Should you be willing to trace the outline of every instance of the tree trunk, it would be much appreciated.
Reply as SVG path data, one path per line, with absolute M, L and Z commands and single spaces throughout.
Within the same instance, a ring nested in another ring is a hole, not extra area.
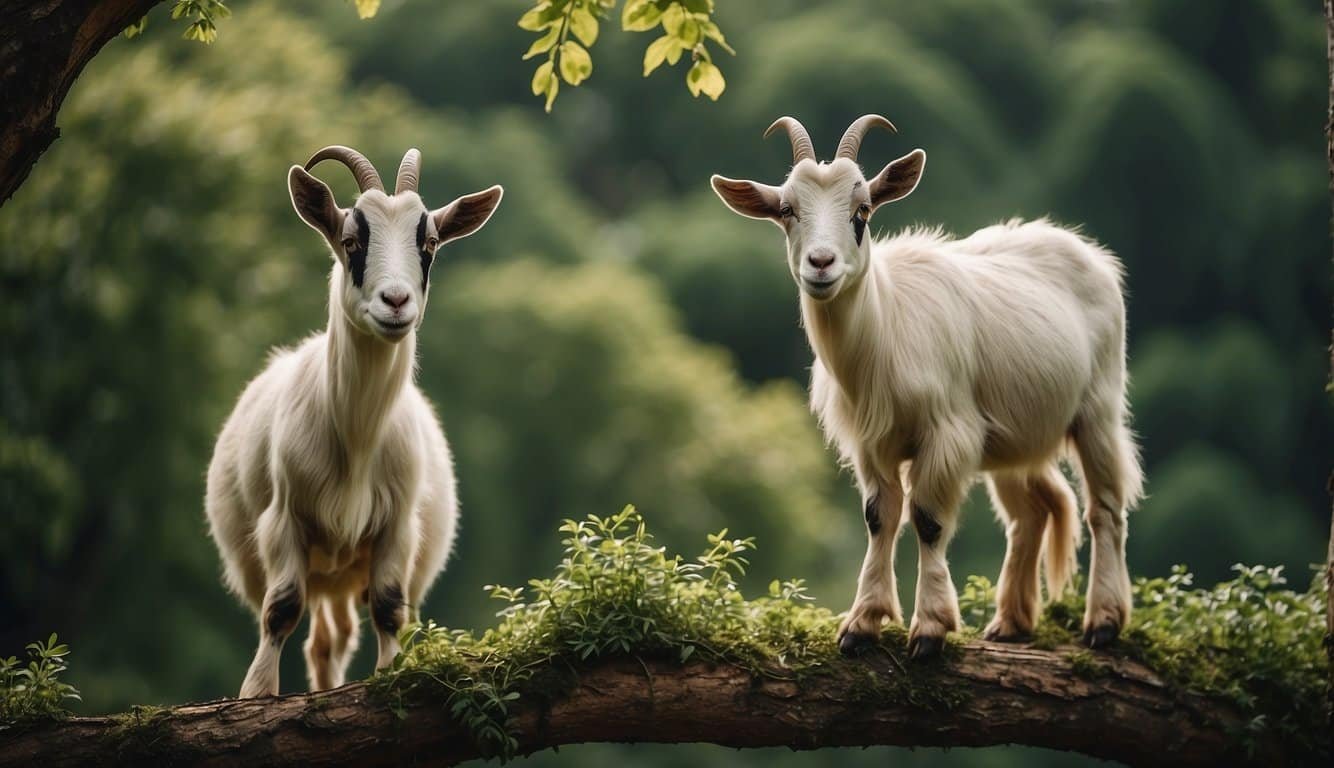
M 26 178 L 35 162 L 59 135 L 54 118 L 74 81 L 103 45 L 148 12 L 159 0 L 0 0 L 0 205 L 7 201 Z
M 1160 764 L 1168 754 L 1177 766 L 1236 764 L 1247 756 L 1236 740 L 1244 721 L 1228 702 L 1179 693 L 1139 663 L 1100 654 L 1074 656 L 1075 648 L 1048 651 L 975 641 L 955 659 L 911 671 L 912 688 L 903 685 L 907 673 L 889 654 L 874 654 L 857 661 L 839 661 L 799 679 L 779 668 L 754 672 L 730 665 L 686 664 L 621 657 L 594 661 L 576 670 L 561 692 L 528 690 L 510 706 L 520 754 L 586 742 L 712 743 L 732 747 L 786 746 L 795 749 L 881 745 L 954 747 L 1020 744 L 1072 751 L 1133 764 Z M 149 765 L 387 766 L 420 762 L 448 766 L 481 756 L 468 730 L 451 720 L 443 701 L 412 701 L 396 715 L 361 682 L 328 692 L 255 700 L 230 700 L 114 717 L 75 718 L 0 737 L 0 766 Z M 1295 764 L 1303 757 L 1284 753 L 1286 744 L 1260 740 L 1251 759 L 1269 765 Z

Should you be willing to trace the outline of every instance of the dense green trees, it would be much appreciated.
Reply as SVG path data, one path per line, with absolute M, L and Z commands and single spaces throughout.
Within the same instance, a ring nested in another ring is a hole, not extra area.
M 456 452 L 464 504 L 458 556 L 434 591 L 425 614 L 456 627 L 488 621 L 482 584 L 520 583 L 555 558 L 549 533 L 560 519 L 636 504 L 673 547 L 725 526 L 759 539 L 754 581 L 804 575 L 821 601 L 838 611 L 850 596 L 863 542 L 855 500 L 803 405 L 808 355 L 776 230 L 730 216 L 707 190 L 709 172 L 778 180 L 788 149 L 758 134 L 779 113 L 800 116 L 825 154 L 851 117 L 876 110 L 896 121 L 902 134 L 867 138 L 867 165 L 922 145 L 932 159 L 919 192 L 875 220 L 882 232 L 919 221 L 962 231 L 1013 215 L 1052 215 L 1111 245 L 1128 263 L 1134 408 L 1148 463 L 1149 499 L 1131 521 L 1131 569 L 1150 575 L 1187 561 L 1204 582 L 1224 577 L 1232 561 L 1284 563 L 1298 584 L 1323 553 L 1324 483 L 1334 426 L 1323 383 L 1329 290 L 1325 169 L 1320 159 L 1324 74 L 1318 12 L 1299 2 L 1084 3 L 1077 0 L 720 3 L 716 18 L 739 54 L 725 63 L 729 87 L 718 103 L 692 99 L 676 77 L 641 78 L 642 36 L 606 35 L 596 43 L 597 74 L 561 96 L 549 117 L 529 91 L 532 63 L 518 59 L 532 37 L 513 23 L 529 3 L 386 3 L 371 23 L 326 0 L 245 5 L 208 49 L 179 41 L 179 29 L 150 24 L 144 37 L 112 44 L 75 87 L 62 116 L 63 136 L 0 214 L 0 495 L 7 535 L 0 537 L 0 654 L 56 629 L 75 649 L 72 673 L 92 710 L 231 694 L 253 642 L 249 617 L 223 593 L 201 516 L 202 479 L 216 427 L 272 345 L 290 343 L 324 323 L 326 253 L 290 210 L 283 182 L 286 167 L 328 142 L 355 145 L 388 171 L 407 145 L 424 149 L 423 195 L 436 201 L 498 181 L 508 193 L 493 223 L 438 262 L 421 342 L 421 381 L 436 402 Z M 955 552 L 957 573 L 995 574 L 1003 542 L 976 495 Z M 324 174 L 346 200 L 353 182 L 332 170 Z M 290 688 L 302 678 L 294 652 L 283 677 Z M 908 576 L 912 542 L 905 540 L 899 570 Z

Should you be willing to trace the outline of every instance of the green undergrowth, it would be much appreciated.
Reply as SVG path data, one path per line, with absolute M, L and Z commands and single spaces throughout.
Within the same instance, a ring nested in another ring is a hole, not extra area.
M 708 537 L 706 551 L 690 561 L 655 546 L 640 514 L 629 506 L 615 516 L 566 522 L 561 528 L 565 553 L 552 578 L 532 580 L 522 588 L 488 587 L 493 597 L 505 603 L 498 625 L 480 634 L 428 624 L 404 632 L 404 651 L 388 673 L 376 677 L 372 686 L 401 712 L 410 702 L 444 699 L 452 714 L 471 728 L 483 753 L 507 758 L 518 745 L 507 724 L 511 705 L 522 697 L 547 701 L 570 689 L 580 664 L 599 657 L 630 656 L 645 662 L 725 662 L 750 670 L 754 675 L 798 679 L 835 673 L 845 675 L 852 696 L 909 701 L 924 708 L 947 709 L 966 699 L 967 693 L 940 675 L 938 666 L 905 664 L 906 632 L 900 627 L 887 628 L 880 647 L 898 669 L 894 675 L 876 675 L 868 666 L 848 663 L 840 658 L 835 640 L 838 619 L 829 610 L 812 604 L 801 580 L 771 583 L 766 596 L 747 601 L 737 587 L 754 541 L 729 537 L 726 530 Z
M 1134 610 L 1130 624 L 1109 652 L 1142 662 L 1180 691 L 1231 700 L 1248 721 L 1238 737 L 1244 746 L 1254 747 L 1261 736 L 1276 737 L 1310 755 L 1328 757 L 1331 749 L 1325 693 L 1330 681 L 1329 661 L 1324 648 L 1326 597 L 1323 578 L 1315 578 L 1307 591 L 1290 591 L 1281 567 L 1248 566 L 1234 565 L 1236 576 L 1209 589 L 1197 589 L 1185 566 L 1177 564 L 1166 578 L 1138 578 L 1133 586 Z M 1079 642 L 1085 601 L 1081 591 L 1075 590 L 1046 606 L 1033 645 L 1051 650 Z M 1089 680 L 1107 678 L 1111 671 L 1097 653 L 1081 650 L 1069 654 L 1074 673 Z
M 642 517 L 630 506 L 615 516 L 566 522 L 561 528 L 565 553 L 552 578 L 531 580 L 524 588 L 487 587 L 504 605 L 498 625 L 482 632 L 451 630 L 430 623 L 404 631 L 404 651 L 391 670 L 374 678 L 372 686 L 400 714 L 413 704 L 444 701 L 455 718 L 470 727 L 483 754 L 506 758 L 518 747 L 508 719 L 516 701 L 551 701 L 573 687 L 581 662 L 619 654 L 647 661 L 730 663 L 756 675 L 800 680 L 815 675 L 844 675 L 855 695 L 946 710 L 968 700 L 968 690 L 941 674 L 941 664 L 906 664 L 906 632 L 899 626 L 886 627 L 879 650 L 891 660 L 895 674 L 877 676 L 869 666 L 840 658 L 835 640 L 838 616 L 812 603 L 800 580 L 771 583 L 767 596 L 746 600 L 737 586 L 754 541 L 711 534 L 704 553 L 690 561 L 655 546 Z M 1190 574 L 1179 566 L 1166 578 L 1140 579 L 1134 588 L 1136 607 L 1132 623 L 1110 652 L 1090 652 L 1078 644 L 1084 604 L 1078 589 L 1047 606 L 1034 638 L 1036 647 L 1065 650 L 1074 675 L 1091 681 L 1111 677 L 1108 653 L 1142 661 L 1180 691 L 1230 699 L 1249 720 L 1239 743 L 1254 744 L 1258 735 L 1277 733 L 1316 756 L 1329 750 L 1323 700 L 1329 667 L 1322 648 L 1324 595 L 1318 583 L 1306 592 L 1287 591 L 1281 569 L 1237 566 L 1237 577 L 1210 590 L 1193 589 Z M 970 626 L 947 646 L 946 658 L 956 657 L 994 611 L 995 589 L 984 577 L 968 577 L 960 596 L 961 611 Z
M 56 634 L 52 633 L 46 642 L 36 641 L 26 646 L 27 663 L 14 656 L 0 659 L 0 731 L 23 722 L 64 717 L 67 712 L 64 704 L 70 700 L 77 700 L 81 697 L 74 686 L 60 679 L 60 675 L 67 670 L 66 658 L 69 652 L 68 646 L 59 643 Z

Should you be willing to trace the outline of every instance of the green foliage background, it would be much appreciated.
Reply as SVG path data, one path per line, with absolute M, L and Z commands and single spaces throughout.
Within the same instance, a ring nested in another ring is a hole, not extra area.
M 1202 585 L 1228 577 L 1232 562 L 1283 564 L 1298 588 L 1323 554 L 1334 417 L 1324 390 L 1330 285 L 1324 140 L 1325 60 L 1319 10 L 1299 0 L 894 0 L 719 2 L 714 17 L 738 56 L 724 58 L 728 90 L 716 103 L 692 98 L 675 72 L 642 78 L 643 36 L 606 33 L 596 42 L 594 74 L 562 94 L 550 116 L 532 95 L 524 0 L 448 4 L 389 0 L 365 23 L 340 2 L 243 3 L 209 48 L 186 43 L 165 19 L 108 46 L 76 84 L 61 115 L 62 137 L 0 214 L 0 509 L 0 656 L 54 630 L 75 649 L 69 673 L 90 712 L 232 695 L 254 648 L 252 619 L 224 593 L 201 513 L 203 478 L 216 429 L 273 344 L 288 344 L 323 324 L 328 254 L 289 208 L 284 170 L 329 142 L 358 146 L 388 174 L 408 145 L 424 150 L 423 197 L 436 203 L 499 182 L 507 199 L 489 226 L 439 258 L 421 344 L 421 382 L 438 406 L 457 457 L 464 509 L 459 547 L 423 613 L 452 628 L 493 622 L 484 583 L 521 584 L 559 559 L 558 521 L 636 504 L 672 551 L 721 528 L 759 540 L 746 583 L 754 594 L 775 578 L 803 577 L 821 605 L 841 611 L 851 599 L 864 536 L 849 478 L 838 473 L 803 403 L 808 352 L 776 230 L 729 214 L 707 188 L 710 172 L 779 181 L 790 155 L 783 142 L 758 137 L 774 116 L 796 114 L 826 154 L 850 119 L 872 110 L 891 116 L 902 133 L 868 137 L 862 162 L 874 168 L 918 145 L 932 157 L 919 191 L 876 217 L 877 230 L 934 222 L 960 232 L 1018 214 L 1076 223 L 1120 253 L 1129 270 L 1133 406 L 1147 461 L 1149 500 L 1131 517 L 1130 561 L 1135 574 L 1166 577 L 1173 563 L 1188 562 Z M 710 748 L 585 747 L 532 759 L 545 765 L 618 760 L 657 764 L 883 764 L 886 752 L 736 753 Z M 1004 542 L 977 493 L 952 552 L 955 575 L 997 573 Z M 927 763 L 1030 764 L 1035 752 L 916 753 Z M 914 552 L 908 536 L 900 554 L 901 592 L 910 598 Z M 284 688 L 304 686 L 298 651 L 289 649 Z M 346 202 L 356 190 L 347 174 L 323 173 Z

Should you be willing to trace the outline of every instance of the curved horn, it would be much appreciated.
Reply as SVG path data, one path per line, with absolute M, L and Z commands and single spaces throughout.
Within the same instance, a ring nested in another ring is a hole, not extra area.
M 882 127 L 897 133 L 895 126 L 885 117 L 875 114 L 868 114 L 859 118 L 851 124 L 843 136 L 836 152 L 835 158 L 846 158 L 856 161 L 862 141 L 867 131 L 872 127 Z
M 411 148 L 405 153 L 398 170 L 395 188 L 395 194 L 410 191 L 415 193 L 418 189 L 418 184 L 421 154 L 417 148 Z
M 778 127 L 785 129 L 792 144 L 793 160 L 794 165 L 804 159 L 817 160 L 811 138 L 802 124 L 794 118 L 789 116 L 783 116 L 774 121 L 764 133 L 764 138 L 768 138 Z
M 338 160 L 347 166 L 354 174 L 360 191 L 364 192 L 371 188 L 383 192 L 384 188 L 379 175 L 372 164 L 360 153 L 348 147 L 337 145 L 332 145 L 324 148 L 315 153 L 305 165 L 307 172 L 321 161 L 328 159 Z

